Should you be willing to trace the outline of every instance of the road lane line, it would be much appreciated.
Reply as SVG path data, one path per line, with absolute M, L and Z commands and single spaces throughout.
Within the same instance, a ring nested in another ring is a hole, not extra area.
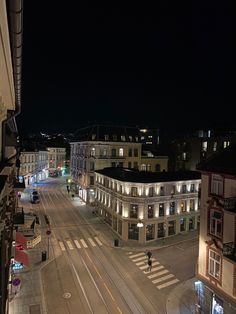
M 160 276 L 169 272 L 168 270 L 162 270 L 164 271 L 160 271 L 149 276 L 146 276 L 150 279 Z
M 98 237 L 94 237 L 96 241 L 98 244 L 98 245 L 102 246 L 102 242 L 100 241 Z
M 115 300 L 112 294 L 107 286 L 105 282 L 103 282 L 104 285 L 110 296 L 113 301 L 115 301 Z
M 74 248 L 69 240 L 66 241 L 66 242 L 70 250 L 73 250 Z
M 88 247 L 84 240 L 82 239 L 80 239 L 81 242 L 84 248 L 88 248 Z
M 76 246 L 76 247 L 80 249 L 81 247 L 78 241 L 78 240 L 75 239 L 74 242 Z
M 130 255 L 129 258 L 133 258 L 143 255 L 145 255 L 145 253 L 141 252 L 143 253 L 133 254 L 135 255 Z
M 90 238 L 88 238 L 89 241 L 94 248 L 96 245 L 92 239 Z
M 174 280 L 168 282 L 161 285 L 157 286 L 158 289 L 162 289 L 169 286 L 174 284 L 180 281 L 178 279 L 174 279 Z
M 63 243 L 64 242 L 58 241 L 61 249 L 63 251 L 67 250 L 66 249 Z
M 118 306 L 117 305 L 117 309 L 120 314 L 122 314 L 122 312 Z
M 155 284 L 160 282 L 174 277 L 174 275 L 172 274 L 168 274 L 170 275 L 167 275 L 158 279 L 153 280 L 153 281 L 151 282 Z
M 152 268 L 150 271 L 148 270 L 142 272 L 145 274 L 151 273 L 157 270 L 163 269 L 164 267 L 165 266 L 160 266 L 158 267 L 152 267 Z M 147 265 L 146 267 L 148 267 Z

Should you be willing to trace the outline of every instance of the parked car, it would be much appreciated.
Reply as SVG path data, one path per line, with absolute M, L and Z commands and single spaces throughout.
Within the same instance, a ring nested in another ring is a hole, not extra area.
M 37 190 L 32 190 L 30 193 L 30 197 L 31 203 L 39 203 L 39 195 Z

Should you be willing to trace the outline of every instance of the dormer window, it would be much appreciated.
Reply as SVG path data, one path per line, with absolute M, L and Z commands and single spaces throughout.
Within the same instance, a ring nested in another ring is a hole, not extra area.
M 105 141 L 108 141 L 109 139 L 109 135 L 107 134 L 104 135 Z
M 121 135 L 121 141 L 126 141 L 125 135 Z

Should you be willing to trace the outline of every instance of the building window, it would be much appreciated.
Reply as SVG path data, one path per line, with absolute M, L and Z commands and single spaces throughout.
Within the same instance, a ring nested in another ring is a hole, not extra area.
M 102 152 L 102 156 L 105 157 L 107 156 L 107 149 L 103 149 Z
M 126 141 L 125 135 L 121 135 L 121 141 Z
M 149 197 L 153 197 L 154 193 L 154 188 L 153 187 L 149 187 L 149 195 L 148 193 Z
M 160 203 L 159 206 L 159 217 L 164 216 L 164 203 Z
M 155 225 L 153 224 L 149 224 L 147 225 L 146 226 L 146 241 L 153 240 L 155 237 Z
M 164 196 L 165 195 L 164 188 L 162 185 L 160 188 L 160 196 Z
M 111 165 L 111 167 L 116 167 L 116 162 L 112 162 Z
M 122 157 L 124 156 L 124 149 L 123 148 L 119 148 L 119 156 Z
M 123 203 L 121 202 L 119 202 L 119 215 L 123 216 L 122 215 L 123 207 Z
M 189 218 L 189 230 L 194 230 L 194 226 L 195 218 L 193 217 L 191 218 Z
M 211 209 L 210 214 L 210 234 L 220 238 L 222 237 L 222 233 L 223 221 L 223 216 L 222 212 L 218 211 L 214 209 Z
M 130 142 L 132 142 L 133 138 L 132 140 L 132 136 L 130 136 L 128 137 Z
M 182 155 L 182 160 L 185 161 L 186 161 L 186 152 L 183 152 Z
M 134 157 L 138 157 L 138 149 L 136 148 L 134 148 Z
M 170 209 L 169 214 L 171 215 L 175 215 L 175 202 L 170 202 Z
M 175 234 L 176 222 L 174 219 L 173 221 L 169 221 L 168 226 L 168 234 L 170 235 L 174 235 Z
M 207 151 L 207 141 L 203 141 L 205 142 L 202 142 L 202 151 L 205 152 Z
M 161 238 L 166 236 L 165 235 L 164 223 L 158 223 L 157 238 Z
M 133 240 L 139 240 L 139 227 L 138 229 L 137 224 L 129 223 L 128 226 L 128 239 Z
M 111 152 L 112 156 L 112 157 L 116 157 L 116 149 L 113 148 Z
M 131 169 L 132 167 L 132 162 L 128 162 L 128 168 Z
M 150 219 L 154 217 L 154 205 L 148 205 L 148 216 L 147 214 L 148 218 L 149 219 Z
M 94 176 L 90 176 L 90 185 L 94 185 Z
M 136 204 L 130 204 L 130 218 L 138 218 L 138 205 Z
M 210 275 L 218 280 L 220 279 L 221 265 L 221 256 L 214 251 L 213 250 L 209 250 L 209 257 L 208 272 Z
M 138 192 L 137 187 L 132 187 L 131 190 L 131 196 L 135 197 L 138 196 Z
M 132 157 L 132 148 L 129 148 L 128 152 L 128 156 L 131 157 Z
M 138 162 L 134 162 L 134 169 L 138 169 Z
M 180 221 L 180 231 L 182 232 L 186 230 L 186 218 L 181 218 Z
M 95 148 L 93 148 L 95 147 L 91 148 L 90 154 L 91 156 L 95 156 Z
M 224 184 L 223 177 L 221 176 L 216 174 L 212 174 L 211 179 L 211 194 L 222 196 L 223 196 L 223 182 Z
M 117 135 L 113 135 L 113 141 L 117 141 Z
M 189 207 L 190 211 L 194 211 L 195 207 L 195 200 L 194 199 L 190 199 L 190 209 Z
M 216 152 L 217 150 L 217 142 L 214 142 L 213 145 L 213 151 Z
M 155 170 L 156 172 L 160 172 L 161 170 L 160 164 L 156 164 L 155 166 Z
M 146 171 L 146 165 L 145 164 L 141 164 L 141 171 Z
M 181 213 L 186 212 L 186 201 L 184 200 L 183 199 L 180 203 L 180 205 Z
M 190 192 L 193 193 L 195 192 L 195 184 L 191 184 L 190 188 Z
M 94 171 L 94 162 L 90 162 L 90 171 Z
M 186 193 L 187 189 L 185 184 L 183 185 L 182 186 L 182 192 L 183 194 Z

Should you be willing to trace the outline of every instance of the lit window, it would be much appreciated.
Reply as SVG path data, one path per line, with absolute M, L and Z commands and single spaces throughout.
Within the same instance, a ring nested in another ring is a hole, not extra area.
M 203 142 L 202 143 L 202 151 L 206 152 L 207 150 L 207 141 Z
M 213 174 L 211 178 L 211 194 L 222 196 L 223 194 L 223 182 L 224 184 L 223 178 L 222 176 L 215 174 Z
M 119 156 L 122 157 L 124 156 L 124 149 L 123 148 L 119 148 Z
M 91 156 L 95 156 L 95 148 L 93 148 L 95 147 L 91 148 Z
M 213 150 L 214 152 L 217 151 L 217 142 L 214 142 L 213 145 Z
M 121 135 L 121 141 L 126 141 L 125 135 Z
M 217 279 L 220 279 L 221 263 L 221 256 L 214 251 L 213 250 L 209 250 L 209 257 L 208 272 L 209 274 Z

